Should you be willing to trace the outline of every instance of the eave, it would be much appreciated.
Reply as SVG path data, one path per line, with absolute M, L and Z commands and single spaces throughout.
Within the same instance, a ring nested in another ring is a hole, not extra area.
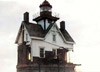
M 32 20 L 35 21 L 37 21 L 35 22 L 45 19 L 49 19 L 55 21 L 57 21 L 59 18 L 53 16 L 49 16 L 43 15 L 44 16 L 40 16 Z

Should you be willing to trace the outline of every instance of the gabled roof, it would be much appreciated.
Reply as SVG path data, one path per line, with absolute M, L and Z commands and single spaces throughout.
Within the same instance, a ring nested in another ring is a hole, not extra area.
M 63 29 L 59 29 L 57 25 L 55 24 L 53 24 L 53 26 L 51 28 L 55 25 L 56 25 L 57 30 L 58 30 L 65 41 L 75 43 L 71 36 L 70 35 L 67 31 L 65 28 L 65 30 Z M 50 30 L 49 29 L 49 31 L 50 31 Z
M 45 36 L 43 35 L 45 35 L 41 26 L 37 24 L 29 23 L 24 23 L 25 26 L 30 36 L 41 37 L 41 38 Z
M 20 26 L 24 25 L 26 28 L 28 32 L 31 37 L 37 37 L 44 38 L 53 26 L 55 24 L 50 24 L 48 28 L 46 29 L 48 30 L 43 30 L 41 26 L 41 25 L 33 23 L 30 23 L 22 22 L 22 25 Z M 74 41 L 67 31 L 65 30 L 63 30 L 59 29 L 59 30 L 63 36 L 66 41 L 70 42 L 74 42 Z M 15 44 L 16 42 L 17 44 L 17 41 L 21 31 L 21 27 L 20 28 Z
M 48 28 L 46 29 L 48 30 L 43 30 L 41 26 L 42 25 L 31 23 L 25 23 L 24 21 L 24 24 L 26 28 L 29 33 L 30 36 L 39 37 L 44 38 L 45 36 L 51 28 L 53 25 L 54 24 L 50 24 Z
M 66 40 L 66 41 L 73 42 L 74 42 L 74 41 L 67 31 L 65 30 L 60 29 L 61 32 Z

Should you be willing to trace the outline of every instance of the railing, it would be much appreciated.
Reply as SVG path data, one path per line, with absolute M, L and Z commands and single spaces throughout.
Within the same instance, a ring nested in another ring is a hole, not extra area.
M 53 12 L 52 11 L 52 16 L 59 18 L 59 13 Z
M 33 15 L 33 19 L 34 19 L 40 16 L 40 13 L 38 12 Z

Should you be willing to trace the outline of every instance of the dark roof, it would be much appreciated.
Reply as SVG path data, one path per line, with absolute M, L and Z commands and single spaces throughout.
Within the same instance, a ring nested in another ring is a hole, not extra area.
M 67 41 L 74 42 L 74 41 L 67 31 L 62 29 L 60 29 L 61 32 L 66 40 Z
M 24 24 L 29 33 L 30 36 L 32 36 L 44 38 L 53 25 L 54 24 L 50 24 L 50 26 L 46 29 L 48 30 L 43 30 L 41 26 L 39 24 L 29 23 L 25 23 L 24 21 Z
M 40 37 L 44 37 L 44 33 L 42 27 L 38 24 L 28 23 L 24 23 L 25 26 L 28 31 L 30 36 Z
M 40 7 L 44 6 L 48 6 L 52 8 L 52 4 L 51 6 L 49 2 L 45 0 L 40 6 Z
M 54 24 L 50 24 L 50 25 L 47 30 L 43 30 L 41 26 L 39 24 L 29 23 L 25 23 L 24 21 L 24 24 L 26 28 L 27 29 L 30 36 L 32 36 L 44 38 L 48 32 Z M 61 32 L 66 40 L 67 41 L 74 42 L 74 41 L 67 31 L 65 30 L 60 29 Z

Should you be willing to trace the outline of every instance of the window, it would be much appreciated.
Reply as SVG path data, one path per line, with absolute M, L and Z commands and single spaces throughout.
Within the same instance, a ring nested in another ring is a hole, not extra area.
M 41 7 L 40 11 L 41 9 L 41 13 L 43 11 L 51 11 L 51 8 L 47 6 L 43 6 L 45 7 Z
M 53 34 L 53 41 L 56 41 L 56 36 L 57 35 Z
M 28 53 L 28 60 L 31 60 L 31 55 L 32 54 Z
M 54 56 L 54 58 L 57 58 L 57 49 L 52 49 Z
M 44 57 L 44 48 L 40 48 L 40 57 Z

